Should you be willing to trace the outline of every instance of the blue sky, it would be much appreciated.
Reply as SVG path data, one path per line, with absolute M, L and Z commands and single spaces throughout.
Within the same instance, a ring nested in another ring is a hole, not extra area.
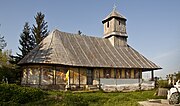
M 156 71 L 155 75 L 165 77 L 165 75 L 179 71 L 180 71 L 180 5 L 180 0 L 88 0 L 90 1 L 84 0 L 15 0 L 1 0 L 0 3 L 0 34 L 4 36 L 8 44 L 7 49 L 11 49 L 13 53 L 19 52 L 18 49 L 19 43 L 18 43 L 20 32 L 21 34 L 25 22 L 29 22 L 31 26 L 35 23 L 34 18 L 37 12 L 41 12 L 45 14 L 45 20 L 48 22 L 49 30 L 57 29 L 66 32 L 77 33 L 78 30 L 80 30 L 85 34 L 91 36 L 103 37 L 103 26 L 101 21 L 112 11 L 114 3 L 117 7 L 117 11 L 118 11 L 127 18 L 128 43 L 134 48 L 146 57 L 162 67 L 163 69 L 159 71 Z M 149 77 L 149 74 L 145 73 L 144 76 Z

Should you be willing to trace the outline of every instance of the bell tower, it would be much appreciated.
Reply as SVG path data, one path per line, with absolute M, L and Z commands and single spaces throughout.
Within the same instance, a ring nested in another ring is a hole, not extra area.
M 123 46 L 127 46 L 127 38 L 128 38 L 126 30 L 126 21 L 127 19 L 122 15 L 116 11 L 116 7 L 114 7 L 113 10 L 102 22 L 104 26 L 104 34 L 103 38 L 109 39 L 112 45 L 116 47 Z

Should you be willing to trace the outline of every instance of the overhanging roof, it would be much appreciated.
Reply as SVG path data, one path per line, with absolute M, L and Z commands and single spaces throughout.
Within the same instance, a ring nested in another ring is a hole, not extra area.
M 130 46 L 124 47 L 116 47 L 112 46 L 112 45 L 108 39 L 81 35 L 74 34 L 63 32 L 56 30 L 55 30 L 49 34 L 44 40 L 27 55 L 18 63 L 19 65 L 28 64 L 58 64 L 71 66 L 90 67 L 94 67 L 125 68 L 140 68 L 150 70 L 161 69 L 161 67 L 157 66 L 157 65 L 146 58 L 135 50 Z

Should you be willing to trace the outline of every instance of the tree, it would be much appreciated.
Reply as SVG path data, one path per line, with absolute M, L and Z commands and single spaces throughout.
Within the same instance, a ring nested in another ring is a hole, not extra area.
M 180 71 L 179 71 L 175 73 L 174 74 L 176 78 L 176 82 L 178 80 L 180 80 Z
M 4 36 L 2 36 L 2 38 L 0 34 L 0 51 L 2 51 L 7 45 L 7 44 L 4 39 Z M 0 25 L 1 27 L 1 23 Z
M 4 39 L 4 36 L 0 37 L 0 50 L 1 52 L 3 48 L 4 49 L 7 45 L 7 44 Z
M 28 22 L 25 22 L 24 29 L 23 27 L 23 32 L 21 33 L 19 41 L 20 45 L 20 47 L 18 47 L 21 52 L 21 54 L 18 54 L 17 52 L 17 57 L 19 61 L 21 59 L 28 54 L 35 46 L 35 39 L 31 34 L 30 30 L 30 26 L 29 26 Z
M 50 32 L 47 30 L 48 26 L 46 21 L 45 23 L 44 17 L 45 19 L 45 15 L 40 12 L 39 11 L 35 17 L 34 16 L 36 23 L 36 25 L 33 25 L 32 32 L 33 35 L 35 39 L 36 43 L 37 46 L 48 34 Z
M 3 50 L 5 51 L 0 51 L 0 84 L 3 78 L 4 79 L 5 78 L 7 83 L 7 81 L 10 83 L 16 83 L 18 82 L 19 84 L 20 80 L 20 74 L 21 76 L 20 70 L 19 70 L 17 65 L 13 64 L 12 65 L 9 61 L 11 60 L 11 57 L 8 55 L 11 55 L 11 51 L 7 50 Z

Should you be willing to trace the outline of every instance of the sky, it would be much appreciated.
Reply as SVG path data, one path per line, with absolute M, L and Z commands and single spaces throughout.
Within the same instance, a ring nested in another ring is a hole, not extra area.
M 54 28 L 64 32 L 77 33 L 79 29 L 83 34 L 90 36 L 103 37 L 103 26 L 102 21 L 112 10 L 114 5 L 116 5 L 116 10 L 120 13 L 127 18 L 127 22 L 128 44 L 152 61 L 163 68 L 162 70 L 155 71 L 155 76 L 159 76 L 163 78 L 168 74 L 172 74 L 176 72 L 180 71 L 180 5 L 180 0 L 87 0 L 24 0 L 0 0 L 0 32 L 1 36 L 4 36 L 7 43 L 6 49 L 11 50 L 13 54 L 19 53 L 18 47 L 19 45 L 19 37 L 22 32 L 25 22 L 29 22 L 31 28 L 35 21 L 34 16 L 39 12 L 45 13 L 45 19 L 48 23 L 48 29 L 53 32 Z M 145 73 L 142 75 L 146 78 L 150 77 L 150 73 Z

